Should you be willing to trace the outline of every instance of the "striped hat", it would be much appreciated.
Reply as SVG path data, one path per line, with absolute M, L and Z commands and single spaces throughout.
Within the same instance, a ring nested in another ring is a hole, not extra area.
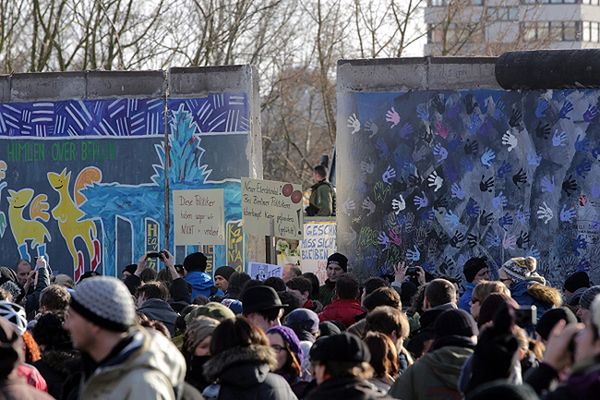
M 536 276 L 538 276 L 535 272 L 537 266 L 537 262 L 535 258 L 531 257 L 516 257 L 508 260 L 502 265 L 501 269 L 505 271 L 508 276 L 516 283 L 530 278 Z
M 102 328 L 112 331 L 121 332 L 125 332 L 135 323 L 135 306 L 131 295 L 125 284 L 118 279 L 113 277 L 100 276 L 83 280 L 76 286 L 76 290 L 71 294 L 70 308 L 75 311 L 87 320 Z

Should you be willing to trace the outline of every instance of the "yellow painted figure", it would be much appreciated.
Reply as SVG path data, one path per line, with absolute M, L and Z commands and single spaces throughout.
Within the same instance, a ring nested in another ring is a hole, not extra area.
M 45 243 L 51 241 L 51 235 L 43 223 L 37 220 L 49 221 L 47 197 L 45 194 L 40 194 L 32 201 L 34 190 L 29 188 L 25 188 L 18 191 L 8 190 L 9 195 L 8 199 L 9 207 L 8 211 L 10 227 L 18 247 L 21 258 L 26 259 L 30 259 L 27 247 L 27 241 L 31 239 L 31 248 L 38 248 L 38 255 L 45 255 Z M 30 203 L 28 220 L 23 215 L 24 210 Z

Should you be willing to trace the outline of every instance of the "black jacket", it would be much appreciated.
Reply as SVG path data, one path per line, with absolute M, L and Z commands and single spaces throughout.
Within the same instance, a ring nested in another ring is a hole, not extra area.
M 147 300 L 138 308 L 138 312 L 145 314 L 149 319 L 159 321 L 165 324 L 171 335 L 174 336 L 175 332 L 175 320 L 177 319 L 178 315 L 166 301 L 156 298 L 152 298 Z
M 269 371 L 276 366 L 276 360 L 273 351 L 267 346 L 254 345 L 247 347 L 235 347 L 216 355 L 204 365 L 204 372 L 210 382 L 216 381 L 220 386 L 218 400 L 297 400 L 297 398 L 284 378 Z
M 60 351 L 50 350 L 43 353 L 41 359 L 33 363 L 33 366 L 36 367 L 45 380 L 48 386 L 48 393 L 59 400 L 63 394 L 63 386 L 68 377 L 72 374 L 70 367 L 80 358 L 79 353 L 75 351 Z
M 375 389 L 373 385 L 366 381 L 361 379 L 348 377 L 348 378 L 329 379 L 318 386 L 308 395 L 307 400 L 332 400 L 336 399 L 351 400 L 383 400 L 392 399 L 389 395 L 382 394 Z
M 447 303 L 442 305 L 437 306 L 426 311 L 420 316 L 420 328 L 414 332 L 405 347 L 412 354 L 415 359 L 418 358 L 423 354 L 425 342 L 434 338 L 434 334 L 433 330 L 437 317 L 446 310 L 457 308 L 451 303 Z

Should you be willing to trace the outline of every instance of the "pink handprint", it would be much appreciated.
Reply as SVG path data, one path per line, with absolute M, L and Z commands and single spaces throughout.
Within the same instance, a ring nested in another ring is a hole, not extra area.
M 386 122 L 389 122 L 393 124 L 389 128 L 393 128 L 399 124 L 401 119 L 400 116 L 394 108 L 393 106 L 391 109 L 386 112 Z
M 437 121 L 435 124 L 435 133 L 439 136 L 445 139 L 447 139 L 449 133 L 448 129 L 441 121 Z

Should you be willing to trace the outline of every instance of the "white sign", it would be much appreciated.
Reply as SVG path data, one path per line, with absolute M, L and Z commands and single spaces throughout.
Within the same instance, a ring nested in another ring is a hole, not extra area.
M 258 279 L 263 281 L 270 277 L 277 277 L 281 278 L 283 274 L 283 268 L 280 266 L 271 264 L 255 262 L 249 262 L 248 267 L 248 273 L 252 279 Z
M 300 250 L 301 268 L 303 272 L 310 272 L 315 273 L 321 282 L 324 282 L 327 278 L 326 274 L 327 260 L 329 256 L 337 251 L 336 240 L 336 223 L 333 221 L 325 221 L 321 222 L 308 222 L 304 224 L 304 239 L 300 241 Z
M 225 245 L 224 224 L 224 191 L 221 189 L 202 189 L 198 190 L 173 190 L 173 205 L 174 217 L 173 222 L 175 234 L 174 235 L 176 245 Z

